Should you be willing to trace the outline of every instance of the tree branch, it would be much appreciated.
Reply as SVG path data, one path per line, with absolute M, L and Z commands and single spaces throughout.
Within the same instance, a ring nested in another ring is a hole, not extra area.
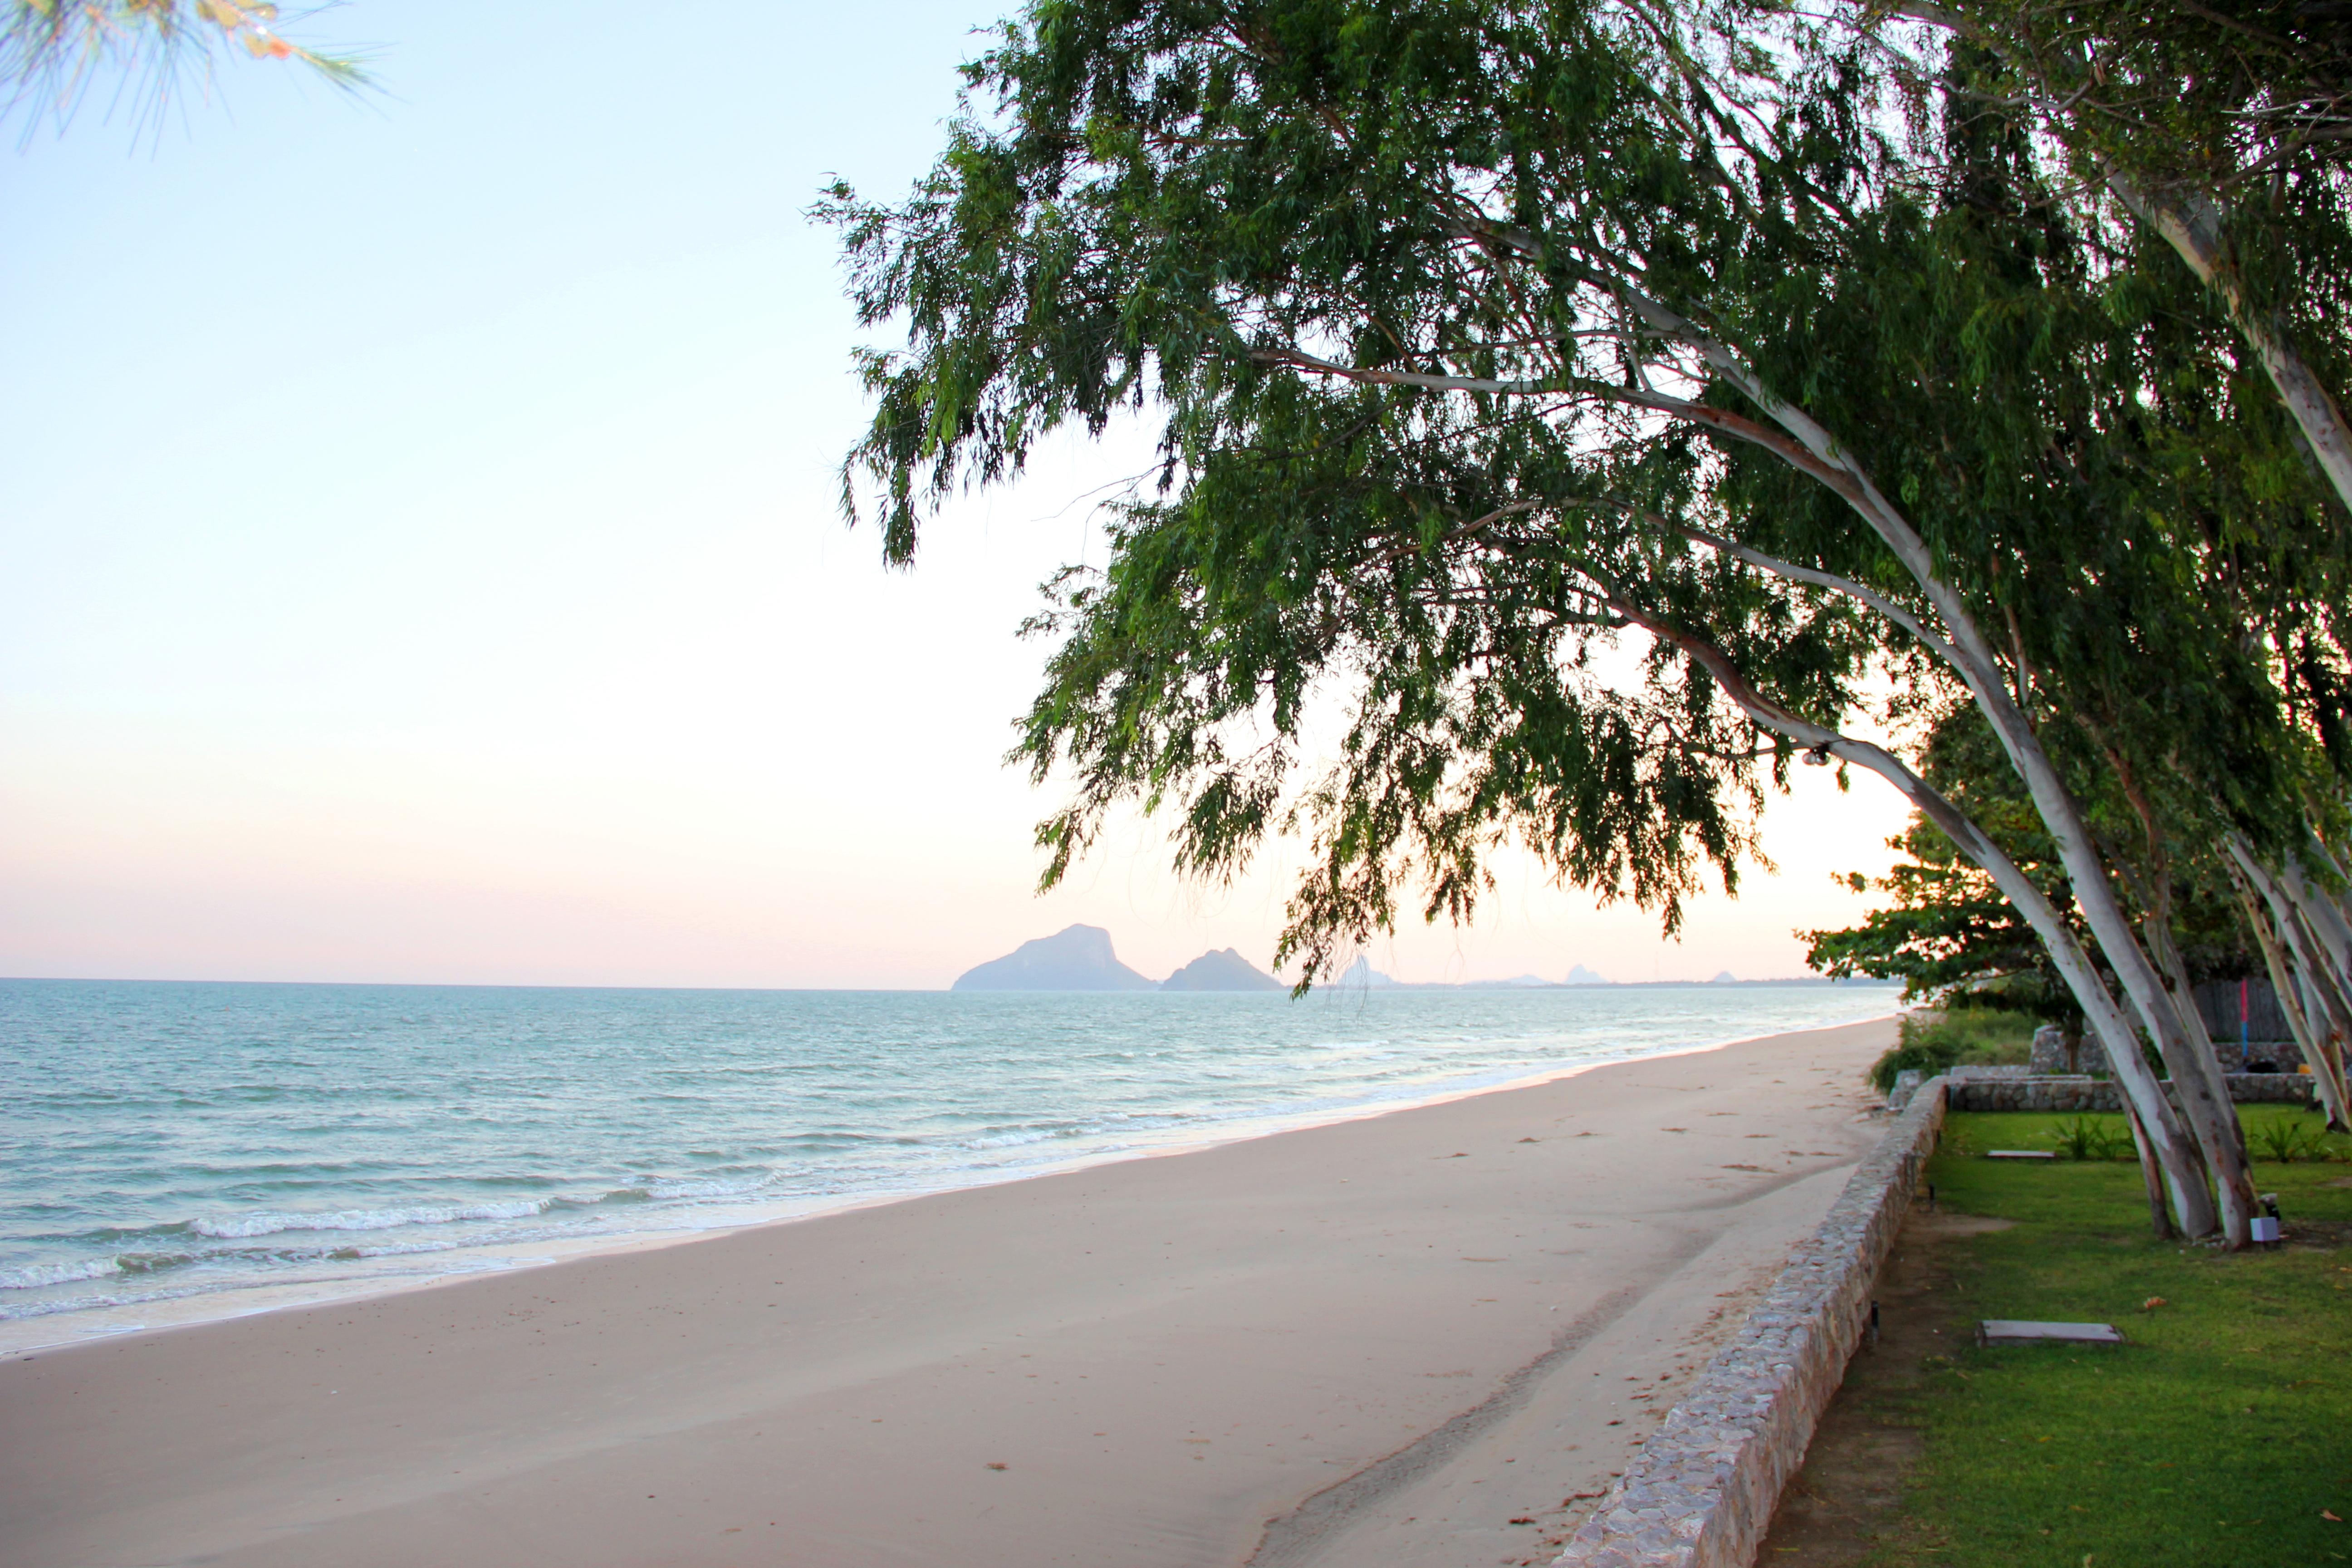
M 1828 588 L 1858 601 L 1902 628 L 1938 658 L 1957 667 L 1959 657 L 1948 642 L 1893 600 L 1846 577 L 1786 562 L 1743 544 L 1660 517 L 1657 522 L 1686 538 L 1735 556 L 1774 575 Z

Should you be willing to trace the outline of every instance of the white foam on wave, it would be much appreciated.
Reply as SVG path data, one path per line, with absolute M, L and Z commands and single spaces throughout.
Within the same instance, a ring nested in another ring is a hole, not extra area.
M 120 1272 L 114 1258 L 108 1258 L 51 1263 L 0 1271 L 0 1290 L 30 1289 L 97 1279 Z
M 467 1205 L 425 1205 L 399 1209 L 355 1210 L 312 1214 L 261 1213 L 231 1217 L 196 1219 L 188 1226 L 193 1233 L 211 1239 L 242 1239 L 299 1231 L 373 1231 L 401 1227 L 531 1217 L 545 1212 L 552 1200 L 545 1198 Z
M 511 1265 L 514 1247 L 568 1254 L 953 1188 L 1367 1114 L 1628 1058 L 1679 1053 L 1684 1042 L 1729 1026 L 1662 1006 L 1532 1029 L 1497 1017 L 1465 1026 L 1441 1009 L 1442 996 L 1413 1012 L 1412 1027 L 1393 1037 L 1358 1035 L 1365 1020 L 1303 1016 L 1288 1029 L 1227 1038 L 1205 1029 L 1172 1047 L 1108 1037 L 1112 1048 L 1078 1052 L 1062 1075 L 933 1072 L 941 1063 L 915 1052 L 911 1086 L 874 1075 L 831 1046 L 813 1062 L 761 1063 L 756 1070 L 835 1074 L 772 1116 L 717 1115 L 707 1128 L 695 1109 L 752 1103 L 650 1092 L 642 1076 L 623 1084 L 636 1100 L 599 1105 L 589 1123 L 607 1135 L 573 1143 L 526 1105 L 512 1117 L 515 1140 L 547 1138 L 551 1154 L 530 1170 L 548 1197 L 451 1195 L 437 1204 L 354 1185 L 313 1189 L 306 1201 L 385 1204 L 323 1212 L 239 1211 L 226 1195 L 181 1189 L 169 1212 L 206 1216 L 160 1225 L 145 1211 L 74 1240 L 93 1244 L 77 1262 L 34 1264 L 20 1253 L 0 1275 L 0 1321 L 186 1301 L 174 1321 L 234 1312 L 257 1290 L 352 1290 Z M 458 1158 L 426 1138 L 391 1159 L 394 1173 L 446 1179 Z M 1827 1022 L 1782 1005 L 1755 1029 L 1812 1027 Z M 921 1037 L 926 1050 L 966 1043 L 961 1025 Z M 822 1019 L 779 1034 L 784 1045 L 825 1034 Z M 690 1167 L 657 1176 L 645 1166 L 657 1160 Z M 948 1058 L 996 1059 L 980 1047 Z M 130 1244 L 160 1250 L 92 1256 Z M 608 1155 L 625 1134 L 628 1160 Z M 885 1041 L 871 1051 L 895 1062 Z M 719 1171 L 690 1169 L 711 1157 Z
M 966 1151 L 981 1151 L 1023 1147 L 1056 1139 L 1083 1136 L 1095 1130 L 1074 1126 L 1043 1129 L 1025 1129 L 986 1135 L 960 1142 L 954 1146 Z
M 647 1200 L 657 1202 L 735 1198 L 755 1194 L 773 1184 L 776 1178 L 772 1172 L 755 1176 L 740 1178 L 700 1178 L 651 1179 L 638 1189 Z

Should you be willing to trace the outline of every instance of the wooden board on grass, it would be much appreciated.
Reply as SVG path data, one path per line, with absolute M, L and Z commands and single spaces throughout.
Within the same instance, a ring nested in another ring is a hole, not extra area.
M 2112 1324 L 2008 1320 L 1984 1320 L 1979 1326 L 1979 1342 L 1988 1345 L 2006 1345 L 2041 1342 L 2100 1345 L 2124 1343 L 2122 1335 Z

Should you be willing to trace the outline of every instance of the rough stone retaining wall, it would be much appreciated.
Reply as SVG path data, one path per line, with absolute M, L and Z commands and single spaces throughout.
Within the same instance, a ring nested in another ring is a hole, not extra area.
M 1874 1280 L 1908 1207 L 1920 1167 L 1933 1149 L 1945 1115 L 1947 1079 L 1924 1084 L 1898 1121 L 1856 1171 L 1823 1223 L 1793 1256 L 1733 1341 L 1705 1370 L 1556 1561 L 1564 1568 L 1749 1568 L 1784 1487 L 1801 1463 L 1820 1416 L 1837 1390 L 1867 1324 Z
M 1949 1109 L 1958 1111 L 2116 1112 L 2124 1109 L 2119 1086 L 2112 1080 L 2067 1076 L 1998 1077 L 1966 1075 L 1948 1079 Z M 2235 1103 L 2282 1103 L 2305 1105 L 2314 1104 L 2314 1079 L 2301 1074 L 2225 1074 L 2231 1099 Z

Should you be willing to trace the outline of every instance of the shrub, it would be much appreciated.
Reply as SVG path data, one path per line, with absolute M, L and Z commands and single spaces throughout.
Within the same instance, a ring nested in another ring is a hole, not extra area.
M 2031 1015 L 1984 1008 L 1970 1008 L 1944 1013 L 1912 1013 L 1900 1021 L 1898 1043 L 1877 1060 L 1871 1071 L 1871 1080 L 1883 1092 L 1892 1089 L 1896 1074 L 1914 1068 L 1931 1077 L 1957 1065 L 2021 1065 L 2029 1059 L 2032 1034 L 2039 1021 Z

